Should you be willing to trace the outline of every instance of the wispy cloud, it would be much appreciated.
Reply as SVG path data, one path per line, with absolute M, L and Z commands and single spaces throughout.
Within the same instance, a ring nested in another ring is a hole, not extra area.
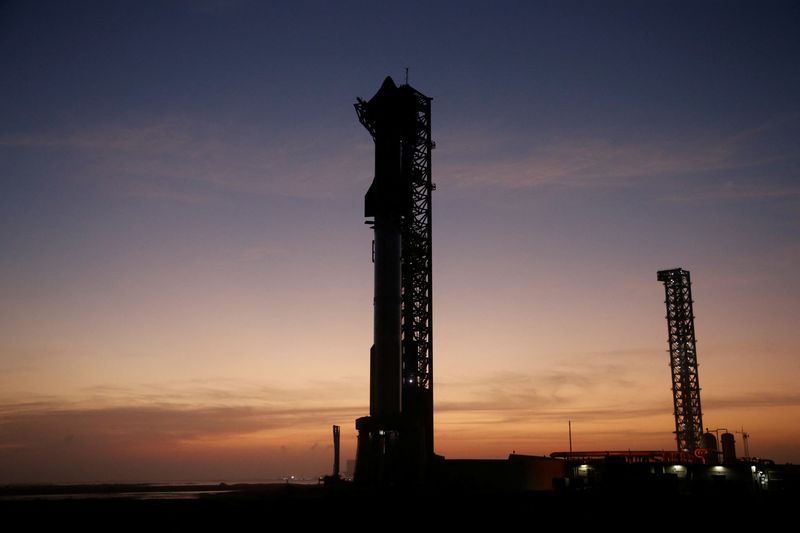
M 108 481 L 115 480 L 162 481 L 207 479 L 211 478 L 240 479 L 276 478 L 289 472 L 317 475 L 326 470 L 329 458 L 328 429 L 332 422 L 342 423 L 364 413 L 362 409 L 343 406 L 280 408 L 236 406 L 219 406 L 161 405 L 100 408 L 60 408 L 55 405 L 40 405 L 12 414 L 0 414 L 0 482 Z
M 689 192 L 681 192 L 670 194 L 666 199 L 677 202 L 702 202 L 710 200 L 746 200 L 769 199 L 795 199 L 800 198 L 800 187 L 772 185 L 768 183 L 760 185 L 748 184 L 740 184 L 730 181 L 718 186 L 707 187 Z
M 492 135 L 485 139 L 472 133 L 464 135 L 454 132 L 446 140 L 448 148 L 440 150 L 437 169 L 451 181 L 462 187 L 502 187 L 512 189 L 558 186 L 575 187 L 597 187 L 620 186 L 636 182 L 674 176 L 694 175 L 716 171 L 748 169 L 780 161 L 797 160 L 797 153 L 774 151 L 750 156 L 748 148 L 770 132 L 796 122 L 797 116 L 770 121 L 736 132 L 724 134 L 688 134 L 681 138 L 612 140 L 601 135 L 595 137 L 577 136 L 572 138 L 543 141 L 529 141 L 521 146 L 519 139 L 505 139 Z M 797 188 L 787 190 L 761 190 L 737 191 L 730 194 L 761 194 L 765 196 L 796 194 Z M 512 151 L 502 149 L 503 144 L 518 146 Z
M 368 180 L 371 146 L 360 137 L 344 143 L 341 135 L 318 130 L 280 134 L 214 123 L 174 118 L 164 118 L 130 124 L 111 124 L 88 126 L 82 129 L 33 135 L 7 135 L 0 138 L 0 148 L 66 151 L 76 156 L 81 168 L 73 168 L 74 177 L 126 194 L 191 203 L 203 202 L 222 192 L 283 195 L 302 197 L 328 197 L 343 193 L 347 184 Z
M 769 391 L 762 391 L 760 392 L 745 392 L 732 396 L 716 396 L 712 394 L 708 394 L 704 400 L 704 407 L 713 408 L 730 408 L 734 409 L 747 408 L 795 407 L 800 407 L 800 393 L 793 392 L 783 393 L 777 393 Z
M 351 192 L 352 185 L 365 185 L 371 172 L 372 144 L 361 133 L 342 136 L 341 132 L 293 129 L 283 135 L 231 125 L 170 117 L 128 124 L 90 125 L 78 130 L 35 134 L 6 135 L 0 138 L 0 148 L 67 151 L 78 156 L 82 168 L 73 168 L 74 175 L 124 194 L 187 203 L 208 202 L 221 192 L 231 192 L 325 198 Z M 455 131 L 441 133 L 442 147 L 435 152 L 437 176 L 453 186 L 468 189 L 499 187 L 512 190 L 546 187 L 598 187 L 623 186 L 644 180 L 725 170 L 735 171 L 799 157 L 794 153 L 767 152 L 745 157 L 746 148 L 774 130 L 797 121 L 793 118 L 769 122 L 729 134 L 697 134 L 678 139 L 645 139 L 611 140 L 604 136 L 563 138 L 542 142 L 505 139 L 502 134 Z M 795 187 L 738 185 L 733 181 L 722 187 L 709 187 L 697 194 L 674 196 L 673 200 L 709 198 L 796 197 L 800 191 Z M 510 151 L 505 145 L 517 147 Z
M 329 421 L 353 418 L 361 411 L 357 406 L 344 406 L 279 408 L 236 406 L 196 407 L 185 405 L 161 405 L 100 408 L 62 408 L 40 405 L 36 408 L 2 416 L 2 445 L 33 446 L 44 443 L 53 438 L 65 438 L 71 435 L 84 439 L 90 436 L 118 442 L 146 439 L 150 443 L 159 442 L 165 445 L 175 445 L 196 439 L 224 436 L 231 437 L 285 428 L 291 428 L 296 430 L 327 426 Z
M 212 465 L 226 464 L 227 472 L 246 472 L 257 464 L 276 464 L 261 472 L 278 472 L 304 468 L 322 469 L 329 459 L 327 435 L 331 423 L 347 424 L 368 411 L 365 402 L 354 398 L 349 380 L 310 383 L 305 387 L 262 386 L 234 380 L 203 380 L 131 387 L 100 385 L 85 389 L 83 398 L 40 397 L 18 402 L 4 401 L 0 407 L 0 470 L 12 479 L 105 479 L 116 474 L 124 479 L 159 479 L 163 476 L 196 475 L 215 470 Z M 465 379 L 441 383 L 436 408 L 438 437 L 445 447 L 457 454 L 496 454 L 511 446 L 521 449 L 535 448 L 540 453 L 552 451 L 563 441 L 563 426 L 568 418 L 579 423 L 582 446 L 667 446 L 671 441 L 671 402 L 638 396 L 615 365 L 598 365 L 585 371 L 567 368 L 539 376 L 504 371 L 481 380 Z M 707 409 L 800 408 L 800 394 L 751 391 L 727 397 L 708 396 L 704 403 Z M 618 397 L 595 394 L 608 385 L 627 389 Z
M 18 401 L 6 399 L 0 406 L 0 481 L 11 479 L 107 479 L 120 464 L 125 468 L 124 479 L 162 479 L 158 464 L 170 468 L 183 464 L 181 457 L 191 456 L 205 458 L 187 472 L 189 476 L 203 476 L 216 461 L 235 462 L 237 457 L 254 468 L 265 461 L 277 461 L 289 468 L 287 460 L 297 468 L 320 473 L 318 462 L 328 459 L 328 437 L 330 424 L 350 422 L 367 411 L 365 403 L 353 400 L 352 387 L 346 380 L 310 384 L 306 387 L 261 386 L 234 380 L 203 380 L 127 387 L 100 385 L 84 389 L 81 395 L 68 398 L 44 396 Z M 246 472 L 245 465 L 229 465 L 230 471 Z M 78 471 L 70 471 L 72 463 L 78 465 Z
M 362 403 L 354 390 L 359 390 L 353 378 L 312 382 L 305 385 L 289 385 L 254 383 L 238 379 L 213 378 L 215 379 L 176 380 L 156 383 L 141 383 L 127 386 L 99 384 L 83 388 L 67 397 L 26 395 L 26 400 L 19 402 L 9 396 L 0 396 L 0 414 L 13 415 L 18 409 L 27 410 L 31 406 L 39 405 L 44 410 L 62 409 L 67 410 L 96 409 L 109 409 L 136 406 L 163 406 L 184 409 L 218 407 L 245 407 L 262 408 L 290 412 L 295 409 L 325 408 L 331 405 L 343 405 L 358 406 Z
M 668 394 L 657 397 L 641 395 L 636 383 L 628 374 L 622 365 L 610 364 L 606 365 L 587 365 L 583 368 L 569 368 L 536 376 L 519 373 L 504 373 L 492 375 L 480 380 L 463 380 L 459 382 L 445 382 L 439 385 L 446 400 L 437 402 L 437 412 L 448 414 L 474 415 L 473 424 L 549 423 L 570 418 L 574 420 L 614 421 L 646 418 L 659 415 L 670 416 L 672 407 Z M 708 408 L 728 408 L 733 409 L 785 407 L 800 407 L 800 394 L 765 391 L 744 391 L 731 396 L 707 395 L 703 405 Z
M 587 186 L 592 187 L 624 184 L 635 178 L 660 176 L 659 175 L 727 168 L 726 154 L 709 153 L 692 146 L 675 146 L 669 143 L 639 143 L 619 144 L 603 139 L 572 139 L 531 147 L 529 152 L 513 157 L 462 164 L 454 161 L 445 167 L 445 171 L 461 186 L 502 186 L 514 189 L 556 185 L 565 186 Z
M 438 385 L 445 400 L 436 403 L 437 410 L 446 413 L 483 413 L 477 418 L 489 421 L 507 423 L 525 421 L 562 419 L 566 416 L 581 417 L 627 418 L 655 412 L 663 406 L 643 406 L 639 404 L 631 410 L 631 400 L 608 398 L 608 394 L 597 394 L 610 388 L 633 390 L 635 384 L 623 366 L 615 364 L 584 364 L 580 366 L 564 367 L 536 375 L 510 372 L 498 373 L 484 378 L 445 382 Z M 492 413 L 492 417 L 488 418 L 484 415 Z

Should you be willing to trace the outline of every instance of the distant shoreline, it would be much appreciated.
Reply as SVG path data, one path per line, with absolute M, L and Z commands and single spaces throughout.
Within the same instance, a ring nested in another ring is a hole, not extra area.
M 41 499 L 52 500 L 109 499 L 113 498 L 148 499 L 191 499 L 206 495 L 247 492 L 271 493 L 285 491 L 287 486 L 294 487 L 318 486 L 319 481 L 305 480 L 277 481 L 258 483 L 180 483 L 174 484 L 152 483 L 47 484 L 10 484 L 0 486 L 0 501 L 16 501 Z

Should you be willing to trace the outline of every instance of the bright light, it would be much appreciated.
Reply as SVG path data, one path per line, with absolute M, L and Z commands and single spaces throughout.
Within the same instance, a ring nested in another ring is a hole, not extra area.
M 723 471 L 726 469 L 722 466 L 715 466 L 711 468 L 713 469 L 711 470 L 718 471 Z
M 677 471 L 683 470 L 685 468 L 681 465 L 674 465 L 672 468 Z
M 756 467 L 757 466 L 753 465 L 751 467 L 751 472 L 754 473 L 756 472 Z
M 589 465 L 587 464 L 581 464 L 578 469 L 585 470 L 589 469 Z

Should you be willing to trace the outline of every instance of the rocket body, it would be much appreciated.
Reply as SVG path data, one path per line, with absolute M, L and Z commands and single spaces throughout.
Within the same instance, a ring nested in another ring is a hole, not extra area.
M 399 221 L 391 216 L 376 214 L 374 224 L 374 242 L 375 252 L 374 269 L 374 342 L 371 352 L 371 362 L 372 370 L 370 415 L 377 416 L 399 414 L 401 410 L 401 382 L 402 378 L 401 355 L 401 238 Z
M 365 197 L 365 217 L 373 217 L 374 241 L 374 343 L 370 352 L 371 369 L 370 390 L 370 416 L 377 417 L 400 414 L 402 402 L 401 305 L 402 286 L 401 281 L 401 233 L 403 189 L 401 183 L 402 148 L 401 135 L 402 121 L 398 120 L 400 110 L 398 89 L 388 77 L 377 94 L 367 102 L 362 102 L 358 108 L 362 122 L 371 131 L 375 144 L 375 174 L 374 179 Z

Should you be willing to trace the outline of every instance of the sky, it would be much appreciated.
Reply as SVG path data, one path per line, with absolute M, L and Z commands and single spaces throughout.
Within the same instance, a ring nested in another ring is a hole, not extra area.
M 363 223 L 363 196 L 373 177 L 373 144 L 351 107 L 358 97 L 370 98 L 389 74 L 432 97 L 433 167 L 434 360 L 436 451 L 450 458 L 504 457 L 511 452 L 543 455 L 568 449 L 567 424 L 572 421 L 574 449 L 675 449 L 663 289 L 655 271 L 679 267 L 691 270 L 705 426 L 749 432 L 751 455 L 800 463 L 800 281 L 800 5 L 796 2 L 310 2 L 200 1 L 7 1 L 0 6 L 0 482 L 263 480 L 328 473 L 332 465 L 331 424 L 342 425 L 343 459 L 355 456 L 355 419 L 368 413 L 368 361 L 372 335 L 371 233 Z

